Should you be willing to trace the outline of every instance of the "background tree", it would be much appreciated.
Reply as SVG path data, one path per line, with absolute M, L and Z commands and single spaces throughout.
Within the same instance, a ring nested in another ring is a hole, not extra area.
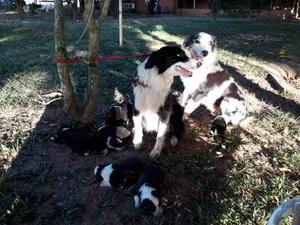
M 210 2 L 210 6 L 212 17 L 213 15 L 214 20 L 216 20 L 217 15 L 221 8 L 221 0 L 211 0 Z
M 96 109 L 100 88 L 100 77 L 98 65 L 95 60 L 97 57 L 99 52 L 100 42 L 99 34 L 104 21 L 107 15 L 108 9 L 110 4 L 110 0 L 104 0 L 104 2 L 98 26 L 93 15 L 94 5 L 94 0 L 86 0 L 85 5 L 85 11 L 84 16 L 87 23 L 89 34 L 89 53 L 88 57 L 89 65 L 89 81 L 87 86 L 85 99 L 83 103 L 79 103 L 75 93 L 73 84 L 70 75 L 68 63 L 62 64 L 57 64 L 58 72 L 60 78 L 64 99 L 64 111 L 70 115 L 80 120 L 85 124 L 89 124 L 95 122 L 96 118 Z M 64 24 L 63 7 L 62 0 L 55 0 L 55 40 L 56 60 L 67 58 L 66 44 L 65 39 Z
M 294 0 L 293 5 L 291 12 L 295 17 L 295 18 L 299 19 L 300 17 L 300 0 Z

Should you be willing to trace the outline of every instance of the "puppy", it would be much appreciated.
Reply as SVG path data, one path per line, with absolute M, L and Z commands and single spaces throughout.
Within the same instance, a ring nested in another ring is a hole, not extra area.
M 225 137 L 226 127 L 226 122 L 223 117 L 219 116 L 215 118 L 215 119 L 212 123 L 210 131 L 210 134 L 214 139 L 219 138 L 220 138 L 220 141 L 223 142 L 225 141 Z
M 118 164 L 113 164 L 97 165 L 94 170 L 94 174 L 100 181 L 100 186 L 103 187 L 112 187 L 117 189 L 121 189 L 130 187 L 136 183 L 144 167 L 144 164 L 142 160 L 136 157 L 131 157 L 133 158 L 129 158 L 122 162 Z
M 127 126 L 129 121 L 132 119 L 133 113 L 133 106 L 131 102 L 123 102 L 123 103 L 116 105 L 111 106 L 105 116 L 105 123 L 106 125 L 115 126 Z
M 102 140 L 105 145 L 107 151 L 112 150 L 121 151 L 126 143 L 129 143 L 131 135 L 131 134 L 130 130 L 123 126 L 112 126 L 104 124 L 103 124 L 97 127 L 97 133 L 98 137 Z
M 193 71 L 193 77 L 190 78 L 180 77 L 184 85 L 184 91 L 181 98 L 180 103 L 184 108 L 185 116 L 189 116 L 193 111 L 201 105 L 203 105 L 213 114 L 220 112 L 221 116 L 225 119 L 226 124 L 238 125 L 246 116 L 246 110 L 245 101 L 242 93 L 232 77 L 222 69 L 216 58 L 216 38 L 209 34 L 203 32 L 187 37 L 182 46 L 185 50 L 192 58 L 196 59 L 201 66 Z
M 141 208 L 147 213 L 153 214 L 155 216 L 159 216 L 162 212 L 160 193 L 161 189 L 164 183 L 164 174 L 162 170 L 158 167 L 154 166 L 147 166 L 143 171 L 141 174 L 137 184 L 136 185 L 134 191 L 134 199 L 135 207 L 137 208 Z
M 103 125 L 96 128 L 91 126 L 91 127 L 72 128 L 64 126 L 57 132 L 56 136 L 51 138 L 54 141 L 60 144 L 64 144 L 71 148 L 73 152 L 82 155 L 88 151 L 99 152 L 106 154 L 111 150 L 115 150 L 119 151 L 122 150 L 125 141 L 130 138 L 131 132 L 127 128 L 123 127 L 116 127 Z
M 138 82 L 133 86 L 134 96 L 134 108 L 133 112 L 134 134 L 133 143 L 137 149 L 141 146 L 143 137 L 143 128 L 148 132 L 153 131 L 157 133 L 156 142 L 150 154 L 152 157 L 157 156 L 160 154 L 164 144 L 166 134 L 170 126 L 170 118 L 172 113 L 173 107 L 170 103 L 171 96 L 170 93 L 170 89 L 173 82 L 174 76 L 180 76 L 191 77 L 192 73 L 191 70 L 196 68 L 196 61 L 192 59 L 189 59 L 185 52 L 180 47 L 174 46 L 166 46 L 151 54 L 143 63 L 138 66 Z

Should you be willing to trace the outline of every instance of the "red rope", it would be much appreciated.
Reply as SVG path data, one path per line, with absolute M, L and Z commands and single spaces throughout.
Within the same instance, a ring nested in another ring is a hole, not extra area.
M 145 58 L 151 54 L 135 54 L 137 55 L 120 56 L 110 56 L 98 57 L 94 60 L 97 62 L 98 61 L 103 61 L 120 60 L 132 58 Z M 58 59 L 57 58 L 56 63 L 60 64 L 69 63 L 76 63 L 81 61 L 82 59 L 78 57 L 73 57 L 75 58 L 66 58 Z

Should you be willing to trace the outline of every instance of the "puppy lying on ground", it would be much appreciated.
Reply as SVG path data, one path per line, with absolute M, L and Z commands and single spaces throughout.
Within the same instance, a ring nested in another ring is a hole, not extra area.
M 52 137 L 51 139 L 56 142 L 60 144 L 64 144 L 71 148 L 73 152 L 82 155 L 89 151 L 106 154 L 111 150 L 121 151 L 123 147 L 125 142 L 130 138 L 131 132 L 127 128 L 123 127 L 116 127 L 103 125 L 97 128 L 93 127 L 83 127 L 79 128 L 63 127 L 58 131 L 56 137 Z
M 94 170 L 94 175 L 101 181 L 100 186 L 105 187 L 112 187 L 117 189 L 121 189 L 130 187 L 134 185 L 137 181 L 144 167 L 142 160 L 136 157 L 132 157 L 118 164 L 112 164 L 98 165 Z
M 58 142 L 56 143 L 64 144 L 71 148 L 73 152 L 77 153 L 82 155 L 88 151 L 99 152 L 106 154 L 111 150 L 115 150 L 120 151 L 126 143 L 130 141 L 131 133 L 127 126 L 128 121 L 132 118 L 132 104 L 129 102 L 125 102 L 118 105 L 111 106 L 105 116 L 104 123 L 93 126 L 77 128 L 73 128 L 66 126 L 61 127 L 55 137 L 51 137 L 52 140 Z
M 134 199 L 135 207 L 143 209 L 146 213 L 148 213 L 152 214 L 156 216 L 160 215 L 162 212 L 160 193 L 162 187 L 164 183 L 164 174 L 162 170 L 158 167 L 156 166 L 147 166 L 143 171 L 140 176 L 138 182 L 135 187 L 134 190 Z
M 185 115 L 188 116 L 201 105 L 205 106 L 212 114 L 219 114 L 227 124 L 238 125 L 246 116 L 246 110 L 245 101 L 242 93 L 238 86 L 230 75 L 224 71 L 218 62 L 216 56 L 216 40 L 214 36 L 203 32 L 201 32 L 184 39 L 183 48 L 192 58 L 196 59 L 201 66 L 193 71 L 193 76 L 189 78 L 185 77 L 180 77 L 184 85 L 184 91 L 182 95 L 180 103 L 184 108 Z M 217 119 L 219 120 L 212 123 L 214 124 L 212 133 L 215 133 L 216 124 L 219 124 L 220 118 Z M 219 133 L 223 133 L 222 129 L 219 125 Z

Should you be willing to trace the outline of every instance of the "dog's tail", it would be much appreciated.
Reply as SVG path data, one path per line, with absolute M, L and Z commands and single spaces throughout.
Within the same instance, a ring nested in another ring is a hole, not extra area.
M 185 131 L 185 127 L 183 118 L 184 112 L 184 108 L 176 101 L 175 101 L 172 109 L 172 113 L 170 119 L 170 131 L 171 137 L 170 142 L 173 146 L 177 145 L 179 141 L 182 137 Z

